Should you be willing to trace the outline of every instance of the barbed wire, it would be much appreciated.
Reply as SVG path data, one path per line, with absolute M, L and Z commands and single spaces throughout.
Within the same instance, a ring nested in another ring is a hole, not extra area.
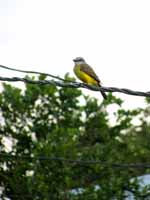
M 40 72 L 32 71 L 21 70 L 0 65 L 0 67 L 6 69 L 14 71 L 18 71 L 19 72 L 36 74 L 41 75 L 45 75 L 55 79 L 58 79 L 56 80 L 33 80 L 28 78 L 12 77 L 11 78 L 7 77 L 0 77 L 0 81 L 16 82 L 20 81 L 21 82 L 33 84 L 46 85 L 46 84 L 60 87 L 77 88 L 83 88 L 95 91 L 113 92 L 118 92 L 123 93 L 129 95 L 141 96 L 146 97 L 150 97 L 150 91 L 146 92 L 136 91 L 132 91 L 134 90 L 124 88 L 108 87 L 98 87 L 90 85 L 83 83 L 76 82 L 71 80 L 66 80 L 57 76 L 52 75 L 48 73 L 44 73 Z
M 25 155 L 23 157 L 23 155 L 21 156 L 9 154 L 4 153 L 0 153 L 1 159 L 2 157 L 9 158 L 13 158 L 19 160 L 28 160 L 26 159 L 32 160 L 49 161 L 59 161 L 72 164 L 85 165 L 102 165 L 104 167 L 111 168 L 109 167 L 116 168 L 150 168 L 150 163 L 110 163 L 105 161 L 95 160 L 80 160 L 72 159 L 61 157 L 56 157 L 40 156 L 35 156 L 33 157 Z

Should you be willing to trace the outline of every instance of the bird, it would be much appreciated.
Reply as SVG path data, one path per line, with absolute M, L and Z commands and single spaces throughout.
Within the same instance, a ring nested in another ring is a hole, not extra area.
M 83 82 L 87 84 L 101 87 L 101 82 L 99 78 L 96 74 L 92 67 L 85 62 L 87 61 L 83 60 L 85 59 L 81 57 L 77 57 L 74 59 L 73 60 L 75 64 L 73 70 L 78 79 L 79 79 Z M 107 96 L 104 91 L 100 91 L 102 95 L 105 100 L 107 99 Z

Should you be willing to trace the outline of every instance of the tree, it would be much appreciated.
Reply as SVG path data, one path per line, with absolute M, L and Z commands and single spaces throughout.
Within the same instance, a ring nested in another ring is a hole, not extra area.
M 0 184 L 2 192 L 1 197 L 3 199 L 7 198 L 16 200 L 31 199 L 39 200 L 44 199 L 60 200 L 93 199 L 123 199 L 125 195 L 125 190 L 132 191 L 138 198 L 148 194 L 149 188 L 139 192 L 139 187 L 137 181 L 131 182 L 131 178 L 143 174 L 150 172 L 144 168 L 139 169 L 114 167 L 113 163 L 129 163 L 140 162 L 144 163 L 150 161 L 149 154 L 150 153 L 149 142 L 150 135 L 149 130 L 149 122 L 143 117 L 148 111 L 148 107 L 144 109 L 128 110 L 123 109 L 122 105 L 123 101 L 109 94 L 108 100 L 102 102 L 94 98 L 88 96 L 84 96 L 80 90 L 69 88 L 58 88 L 54 86 L 42 85 L 43 86 L 27 84 L 25 90 L 20 89 L 7 84 L 3 84 L 3 90 L 0 96 L 1 125 L 0 126 Z M 107 108 L 110 104 L 114 104 L 118 105 L 118 109 L 114 114 L 116 121 L 116 125 L 111 125 Z M 72 160 L 91 161 L 99 160 L 103 163 L 94 164 L 78 162 Z M 134 117 L 139 118 L 139 126 L 135 126 L 132 122 Z M 5 138 L 11 143 L 11 149 L 9 152 L 6 147 Z M 80 104 L 80 99 L 83 99 L 84 103 Z M 47 77 L 41 76 L 41 81 Z M 67 74 L 66 79 L 71 79 Z M 70 162 L 64 160 L 69 158 Z

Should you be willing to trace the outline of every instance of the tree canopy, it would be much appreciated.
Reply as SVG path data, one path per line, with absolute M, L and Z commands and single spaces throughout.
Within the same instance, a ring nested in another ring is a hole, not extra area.
M 27 200 L 25 199 L 45 200 L 50 199 L 55 200 L 76 200 L 80 199 L 93 200 L 124 199 L 127 191 L 131 192 L 138 198 L 146 198 L 149 194 L 149 186 L 140 191 L 137 180 L 131 181 L 132 177 L 133 178 L 150 172 L 149 168 L 144 167 L 144 163 L 150 163 L 150 126 L 149 119 L 150 109 L 149 104 L 150 100 L 147 98 L 145 108 L 140 108 L 128 110 L 123 108 L 123 101 L 110 93 L 107 100 L 103 101 L 89 96 L 85 96 L 79 89 L 65 88 L 46 85 L 37 85 L 27 84 L 24 90 L 20 89 L 8 84 L 4 83 L 3 90 L 0 95 L 0 113 L 1 117 L 0 130 L 0 177 L 1 199 L 10 199 Z M 116 121 L 112 125 L 108 110 L 109 105 L 117 105 L 118 109 L 114 112 L 113 117 Z M 143 163 L 143 167 L 132 167 L 128 165 L 134 163 Z M 138 125 L 134 124 L 134 119 L 138 119 Z M 41 81 L 47 77 L 41 76 L 39 78 Z M 67 74 L 66 79 L 72 80 Z

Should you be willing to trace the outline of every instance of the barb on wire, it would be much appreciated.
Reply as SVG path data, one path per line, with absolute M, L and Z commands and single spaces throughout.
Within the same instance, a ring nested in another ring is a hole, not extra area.
M 20 156 L 9 154 L 4 153 L 0 153 L 1 159 L 2 157 L 9 158 L 13 158 L 19 160 L 27 160 L 25 159 L 33 160 L 50 161 L 56 161 L 54 162 L 61 161 L 67 163 L 73 164 L 84 165 L 100 165 L 104 167 L 119 168 L 142 168 L 140 169 L 146 168 L 150 168 L 150 163 L 109 163 L 104 161 L 96 160 L 82 160 L 70 159 L 62 157 L 56 157 L 40 156 L 34 156 L 34 157 L 23 155 L 25 156 Z
M 34 80 L 26 78 L 12 77 L 13 78 L 4 77 L 0 77 L 0 81 L 16 82 L 20 81 L 21 82 L 33 84 L 45 85 L 45 84 L 58 86 L 60 87 L 77 88 L 84 88 L 95 91 L 115 92 L 118 92 L 130 95 L 141 96 L 146 97 L 150 97 L 150 92 L 145 92 L 135 91 L 128 89 L 123 88 L 109 87 L 98 87 L 82 83 L 81 83 L 70 81 L 69 82 L 65 80 L 65 81 L 47 80 Z

